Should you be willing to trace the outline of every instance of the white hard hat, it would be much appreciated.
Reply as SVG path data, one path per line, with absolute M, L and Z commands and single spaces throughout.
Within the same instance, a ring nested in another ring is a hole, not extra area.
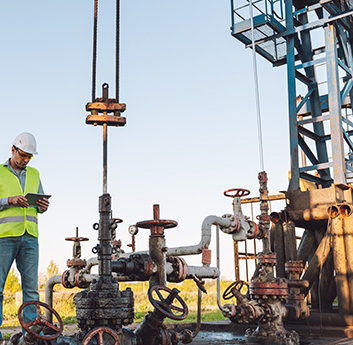
M 16 147 L 27 153 L 34 155 L 38 154 L 36 150 L 36 142 L 35 138 L 31 133 L 25 132 L 20 134 L 14 139 L 14 140 L 12 144 Z

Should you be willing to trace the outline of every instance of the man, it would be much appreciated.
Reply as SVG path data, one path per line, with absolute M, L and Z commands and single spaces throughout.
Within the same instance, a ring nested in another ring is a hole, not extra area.
M 21 282 L 23 294 L 23 302 L 39 300 L 38 285 L 38 229 L 37 212 L 41 213 L 46 211 L 49 206 L 49 201 L 45 197 L 37 202 L 37 206 L 29 205 L 25 196 L 28 193 L 44 193 L 40 179 L 39 172 L 34 168 L 27 166 L 33 155 L 37 155 L 36 146 L 36 141 L 33 135 L 25 132 L 16 137 L 11 148 L 12 156 L 6 163 L 0 165 L 0 327 L 3 320 L 3 290 L 11 265 L 15 261 L 21 276 Z M 31 321 L 37 316 L 35 308 L 31 307 L 24 308 L 23 319 L 25 323 Z M 0 339 L 2 339 L 1 332 L 0 333 Z

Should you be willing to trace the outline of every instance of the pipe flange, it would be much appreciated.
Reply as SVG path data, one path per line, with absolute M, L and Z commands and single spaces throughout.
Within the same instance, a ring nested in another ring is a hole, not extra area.
M 292 273 L 299 273 L 299 275 L 302 273 L 303 269 L 303 262 L 300 260 L 293 261 L 295 260 L 291 261 L 289 261 L 285 262 L 285 273 L 289 274 Z
M 193 335 L 192 331 L 188 329 L 183 329 L 185 330 L 182 330 L 179 336 L 180 339 L 183 344 L 187 344 L 192 342 L 193 340 Z
M 185 280 L 187 275 L 187 265 L 185 260 L 181 258 L 177 257 L 167 257 L 167 262 L 171 263 L 173 268 L 173 272 L 169 275 L 168 276 L 168 281 L 173 282 L 181 282 Z
M 254 238 L 262 239 L 259 237 L 260 231 L 259 226 L 254 222 L 253 221 L 249 221 L 250 228 L 247 233 L 247 238 L 250 239 L 256 239 Z
M 288 294 L 288 286 L 287 282 L 283 280 L 278 280 L 280 281 L 272 282 L 252 281 L 249 286 L 249 291 L 251 296 L 258 296 L 262 298 L 264 296 L 287 296 Z
M 158 336 L 158 341 L 157 343 L 161 345 L 170 345 L 171 343 L 171 334 L 170 336 L 169 331 L 164 328 L 161 328 L 159 333 Z
M 85 288 L 89 287 L 90 283 L 89 282 L 83 281 L 82 276 L 83 278 L 83 270 L 79 270 L 75 275 L 75 285 L 80 288 Z
M 272 266 L 276 265 L 277 261 L 276 257 L 276 253 L 269 253 L 267 254 L 261 253 L 258 255 L 259 265 L 267 264 Z
M 79 268 L 83 268 L 85 267 L 87 263 L 86 260 L 82 259 L 84 260 L 78 259 L 70 259 L 72 260 L 67 260 L 67 264 L 66 262 L 68 268 L 72 267 Z
M 61 278 L 61 282 L 62 286 L 68 289 L 74 288 L 76 286 L 74 285 L 73 284 L 69 282 L 70 270 L 66 270 L 62 273 Z
M 220 226 L 221 231 L 227 234 L 233 234 L 237 232 L 239 230 L 240 226 L 240 222 L 238 218 L 231 214 L 226 214 L 222 215 L 222 218 L 228 219 L 230 220 L 230 224 L 228 227 L 224 227 Z

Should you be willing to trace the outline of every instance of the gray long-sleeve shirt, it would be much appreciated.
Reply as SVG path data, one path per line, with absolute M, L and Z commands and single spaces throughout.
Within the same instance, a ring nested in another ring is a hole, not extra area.
M 26 168 L 20 171 L 13 169 L 10 163 L 10 159 L 8 159 L 4 165 L 5 166 L 7 166 L 10 170 L 18 179 L 20 183 L 22 190 L 24 191 L 25 186 L 26 174 Z M 0 199 L 0 211 L 6 209 L 10 207 L 9 203 L 8 202 L 8 197 L 6 197 Z M 38 193 L 43 194 L 44 194 L 44 192 L 42 187 L 41 180 L 40 182 L 38 192 Z

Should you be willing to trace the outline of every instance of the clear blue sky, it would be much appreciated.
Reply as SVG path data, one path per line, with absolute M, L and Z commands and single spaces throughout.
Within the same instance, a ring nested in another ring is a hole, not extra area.
M 199 244 L 201 224 L 207 215 L 221 215 L 232 212 L 231 199 L 222 196 L 224 190 L 237 187 L 250 189 L 253 197 L 258 195 L 259 161 L 251 49 L 247 49 L 230 35 L 230 6 L 228 0 L 130 1 L 121 0 L 121 46 L 120 101 L 127 104 L 125 128 L 109 128 L 108 190 L 113 199 L 113 215 L 124 220 L 118 229 L 117 237 L 122 239 L 124 250 L 131 239 L 126 230 L 129 225 L 152 218 L 152 204 L 160 204 L 162 218 L 177 220 L 180 226 L 166 231 L 167 247 Z M 93 0 L 27 1 L 2 1 L 0 8 L 1 55 L 0 74 L 1 120 L 0 159 L 4 162 L 10 155 L 11 142 L 16 135 L 24 131 L 32 132 L 37 138 L 39 155 L 29 163 L 40 170 L 45 191 L 53 195 L 49 211 L 40 217 L 40 270 L 44 271 L 52 258 L 64 271 L 66 262 L 72 255 L 72 243 L 63 241 L 65 237 L 74 236 L 77 225 L 81 236 L 89 237 L 91 241 L 83 243 L 83 259 L 92 257 L 91 249 L 97 242 L 97 234 L 91 225 L 99 220 L 98 198 L 102 193 L 102 128 L 85 125 L 85 104 L 91 101 L 91 85 Z M 289 164 L 286 77 L 286 67 L 274 68 L 259 56 L 258 63 L 265 159 L 265 169 L 268 173 L 270 194 L 286 189 Z M 101 96 L 101 84 L 107 81 L 114 96 L 115 22 L 115 1 L 101 1 L 99 7 L 97 96 Z M 232 239 L 222 233 L 222 275 L 233 278 Z M 138 250 L 148 249 L 148 230 L 141 229 L 136 239 Z M 186 260 L 192 264 L 200 264 L 201 257 Z M 215 251 L 215 236 L 211 248 Z M 214 255 L 212 265 L 216 265 Z

